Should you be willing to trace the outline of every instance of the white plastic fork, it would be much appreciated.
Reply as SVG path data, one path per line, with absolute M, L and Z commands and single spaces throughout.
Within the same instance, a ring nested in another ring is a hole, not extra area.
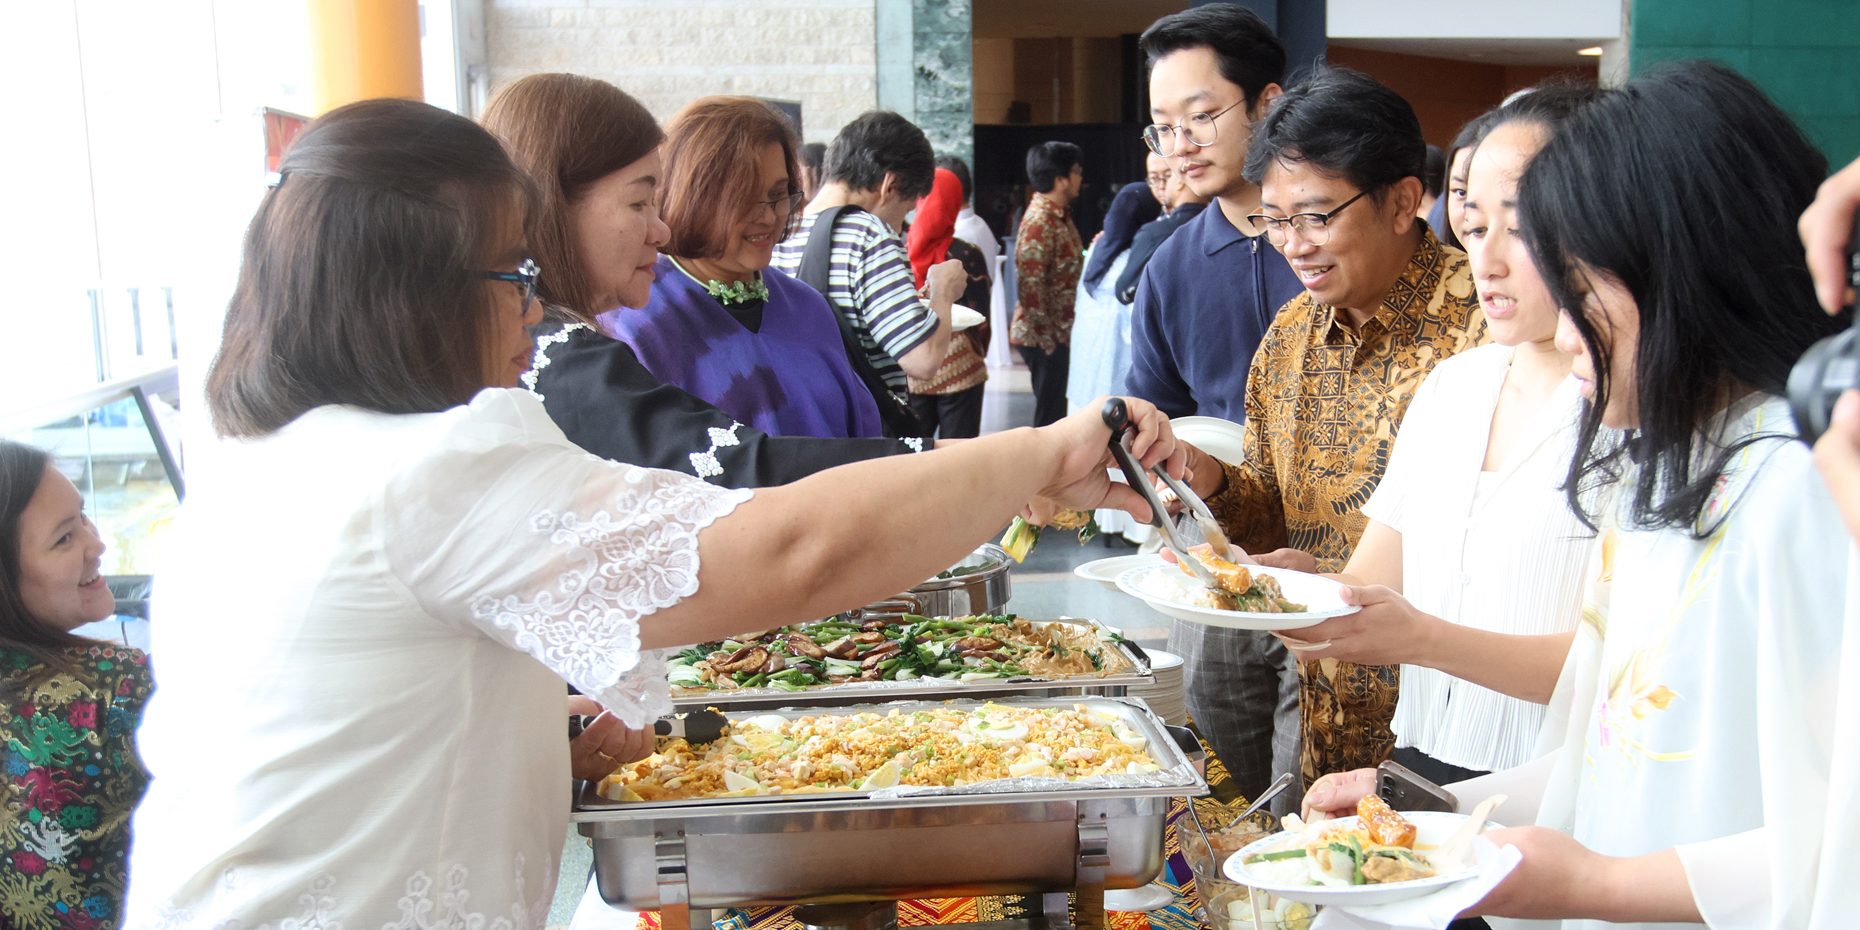
M 1486 827 L 1490 814 L 1507 799 L 1506 795 L 1496 794 L 1486 798 L 1472 809 L 1467 819 L 1455 833 L 1438 846 L 1430 858 L 1438 873 L 1462 870 L 1469 865 L 1468 856 L 1472 842 Z

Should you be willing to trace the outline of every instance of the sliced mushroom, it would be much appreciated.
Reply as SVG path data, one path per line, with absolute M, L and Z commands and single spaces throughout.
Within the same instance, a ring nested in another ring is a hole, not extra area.
M 819 659 L 825 657 L 827 653 L 818 645 L 805 635 L 800 633 L 789 633 L 786 638 L 786 644 L 789 650 L 797 655 L 815 659 Z
M 862 625 L 862 629 L 868 632 L 881 632 L 889 623 L 883 619 L 874 619 L 865 621 Z
M 971 636 L 958 639 L 955 645 L 959 650 L 989 652 L 1001 649 L 1003 644 L 999 641 L 991 638 L 979 636 Z
M 768 659 L 770 652 L 765 646 L 750 646 L 742 649 L 720 661 L 712 660 L 712 666 L 715 670 L 728 674 L 733 674 L 760 668 Z
M 880 632 L 863 632 L 861 633 L 852 635 L 850 638 L 853 643 L 872 645 L 880 644 L 886 641 L 886 637 Z
M 783 670 L 788 666 L 785 657 L 779 653 L 770 651 L 759 669 L 762 673 L 772 674 Z
M 850 658 L 854 651 L 855 645 L 852 640 L 851 636 L 844 636 L 827 644 L 823 649 L 826 654 L 838 658 Z
M 868 669 L 876 667 L 879 662 L 886 658 L 894 655 L 901 651 L 900 645 L 895 642 L 888 642 L 866 653 L 861 662 L 862 667 Z

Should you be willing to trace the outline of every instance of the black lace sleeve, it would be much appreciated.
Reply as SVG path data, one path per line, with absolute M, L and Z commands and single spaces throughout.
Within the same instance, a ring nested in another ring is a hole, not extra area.
M 524 383 L 543 400 L 545 408 L 570 441 L 601 458 L 692 474 L 723 487 L 759 487 L 783 484 L 836 465 L 921 450 L 927 441 L 882 439 L 831 439 L 771 436 L 734 420 L 730 415 L 681 389 L 658 381 L 639 361 L 628 346 L 582 324 L 550 322 L 538 327 L 534 366 Z

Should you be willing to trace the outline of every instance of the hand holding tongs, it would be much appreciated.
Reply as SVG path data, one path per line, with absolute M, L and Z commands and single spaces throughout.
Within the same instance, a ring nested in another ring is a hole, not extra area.
M 1189 552 L 1176 533 L 1174 525 L 1146 473 L 1124 443 L 1131 428 L 1127 406 L 1121 398 L 1113 397 L 1104 404 L 1101 415 L 1111 431 L 1109 447 L 1130 486 L 1138 492 L 1152 508 L 1151 524 L 1157 529 L 1163 542 L 1190 571 L 1207 587 L 1221 591 L 1219 583 L 1211 571 Z M 1184 483 L 1168 475 L 1160 464 L 1152 469 L 1189 509 L 1217 555 L 1226 557 L 1228 543 L 1205 503 Z

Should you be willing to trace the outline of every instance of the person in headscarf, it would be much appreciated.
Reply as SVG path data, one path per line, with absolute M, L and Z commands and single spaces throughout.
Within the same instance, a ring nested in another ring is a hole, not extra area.
M 1104 388 L 1123 385 L 1130 361 L 1131 306 L 1116 299 L 1115 289 L 1130 259 L 1130 247 L 1139 228 L 1158 218 L 1163 210 L 1157 195 L 1146 182 L 1134 182 L 1119 189 L 1106 215 L 1103 231 L 1090 247 L 1076 297 L 1067 393 L 1069 409 L 1075 410 L 1093 400 Z M 1101 511 L 1097 516 L 1103 533 L 1118 533 L 1135 524 L 1119 515 Z
M 1170 235 L 1196 217 L 1206 208 L 1208 199 L 1188 187 L 1181 173 L 1172 168 L 1167 171 L 1169 178 L 1164 187 L 1163 202 L 1165 213 L 1162 217 L 1151 221 L 1138 230 L 1128 251 L 1128 257 L 1115 286 L 1116 300 L 1125 305 L 1134 304 L 1142 273 L 1157 250 Z
M 967 438 L 979 436 L 987 370 L 985 358 L 990 332 L 984 311 L 989 305 L 992 282 L 988 262 L 977 245 L 955 237 L 953 229 L 966 200 L 960 178 L 947 168 L 936 168 L 931 192 L 917 201 L 915 219 L 908 232 L 907 251 L 917 286 L 923 287 L 930 268 L 948 259 L 960 260 L 968 280 L 960 304 L 983 317 L 980 322 L 964 328 L 963 321 L 952 318 L 952 326 L 960 330 L 953 334 L 941 365 L 928 380 L 909 378 L 909 402 L 930 435 L 940 438 Z
M 1145 182 L 1132 182 L 1118 191 L 1106 215 L 1103 230 L 1089 249 L 1077 292 L 1067 395 L 1072 410 L 1095 397 L 1107 386 L 1122 384 L 1129 362 L 1130 309 L 1116 301 L 1112 292 L 1126 265 L 1129 249 L 1138 229 L 1161 214 L 1161 204 Z

